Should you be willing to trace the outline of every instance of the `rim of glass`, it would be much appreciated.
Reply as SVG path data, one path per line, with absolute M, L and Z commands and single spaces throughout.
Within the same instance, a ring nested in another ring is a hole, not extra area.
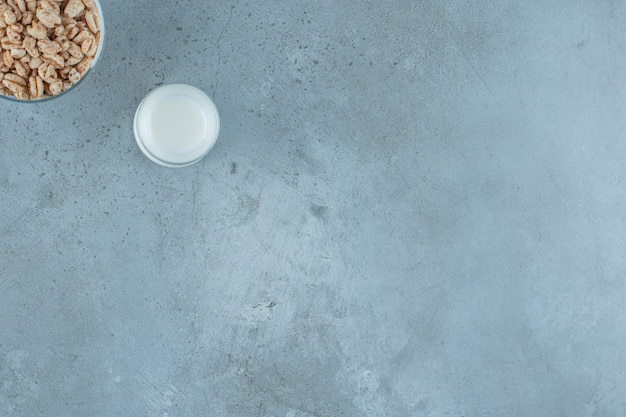
M 93 62 L 84 75 L 80 78 L 78 82 L 74 84 L 67 90 L 54 96 L 50 96 L 39 99 L 35 99 L 21 100 L 13 96 L 0 94 L 0 99 L 6 100 L 11 102 L 29 104 L 37 104 L 57 99 L 64 96 L 77 88 L 89 75 L 95 67 L 99 60 L 103 50 L 105 42 L 106 34 L 105 24 L 101 4 L 99 0 L 94 0 L 99 14 L 100 34 L 100 43 Z

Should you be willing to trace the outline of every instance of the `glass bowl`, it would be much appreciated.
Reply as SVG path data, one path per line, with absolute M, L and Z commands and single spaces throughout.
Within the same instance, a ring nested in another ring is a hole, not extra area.
M 98 48 L 96 53 L 93 57 L 94 59 L 89 68 L 81 78 L 68 89 L 56 95 L 43 97 L 39 99 L 19 99 L 11 95 L 0 94 L 0 98 L 8 101 L 20 103 L 41 103 L 59 98 L 69 93 L 77 88 L 89 75 L 92 72 L 99 61 L 105 41 L 106 35 L 105 24 L 101 4 L 99 0 L 92 0 L 96 5 L 98 12 L 100 38 Z M 62 9 L 61 13 L 63 13 Z

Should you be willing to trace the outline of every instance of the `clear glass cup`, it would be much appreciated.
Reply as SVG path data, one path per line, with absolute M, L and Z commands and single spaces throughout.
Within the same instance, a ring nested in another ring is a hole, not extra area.
M 217 141 L 220 129 L 220 119 L 216 105 L 208 95 L 198 88 L 184 84 L 167 84 L 152 91 L 140 103 L 135 114 L 133 128 L 137 144 L 146 157 L 160 165 L 172 168 L 182 168 L 193 164 L 205 157 Z
M 99 0 L 93 0 L 96 5 L 98 10 L 100 38 L 98 49 L 94 57 L 94 61 L 84 75 L 70 88 L 54 96 L 47 96 L 40 99 L 32 99 L 24 100 L 14 97 L 16 96 L 0 94 L 0 99 L 9 100 L 7 101 L 22 103 L 41 103 L 59 98 L 75 90 L 94 69 L 100 59 L 105 41 L 106 35 L 105 24 L 101 5 Z

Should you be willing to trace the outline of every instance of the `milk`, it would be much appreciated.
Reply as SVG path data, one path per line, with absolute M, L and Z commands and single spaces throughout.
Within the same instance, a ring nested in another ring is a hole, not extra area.
M 159 88 L 150 93 L 139 106 L 135 115 L 134 131 L 137 144 L 145 155 L 154 162 L 164 166 L 173 167 L 180 167 L 187 166 L 196 162 L 206 155 L 214 144 L 219 133 L 219 115 L 215 106 L 209 97 L 200 90 L 184 84 L 171 84 Z
M 175 153 L 177 154 L 187 152 L 197 146 L 198 140 L 204 136 L 207 128 L 207 117 L 193 100 L 183 96 L 170 98 L 153 104 L 153 109 L 151 109 L 151 131 L 155 145 L 161 148 L 166 152 Z

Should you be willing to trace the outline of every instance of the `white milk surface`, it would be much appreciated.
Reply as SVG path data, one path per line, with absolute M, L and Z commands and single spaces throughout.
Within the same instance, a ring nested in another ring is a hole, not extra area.
M 159 147 L 165 152 L 174 153 L 178 154 L 188 152 L 194 149 L 206 134 L 207 126 L 207 117 L 195 101 L 185 96 L 173 96 L 165 100 L 154 103 L 151 113 L 151 131 L 154 145 Z

